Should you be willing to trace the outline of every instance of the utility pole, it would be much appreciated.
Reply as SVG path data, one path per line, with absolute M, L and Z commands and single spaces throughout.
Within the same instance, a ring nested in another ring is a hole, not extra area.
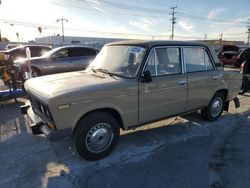
M 249 23 L 249 25 L 245 26 L 247 27 L 247 32 L 248 36 L 247 37 L 247 44 L 249 48 L 250 37 L 250 23 L 250 22 L 247 23 L 248 25 Z M 249 18 L 248 20 L 250 21 L 250 20 Z
M 247 31 L 248 35 L 247 40 L 247 44 L 249 47 L 250 39 L 250 25 L 248 28 L 248 33 Z
M 207 38 L 207 34 L 204 34 L 204 42 L 206 42 Z
M 223 35 L 223 33 L 222 33 L 219 35 L 220 37 L 219 41 L 220 39 L 220 45 L 222 45 Z
M 171 10 L 172 8 L 172 13 L 169 14 L 173 16 L 172 17 L 170 20 L 172 21 L 172 33 L 171 38 L 173 41 L 174 37 L 174 24 L 178 23 L 176 21 L 177 17 L 176 19 L 175 14 L 176 13 L 178 12 L 175 12 L 175 9 L 178 7 L 176 6 L 174 7 L 170 7 Z
M 59 18 L 61 19 L 57 19 L 57 22 L 61 21 L 62 27 L 62 43 L 64 43 L 64 21 L 68 22 L 68 20 L 63 18 Z

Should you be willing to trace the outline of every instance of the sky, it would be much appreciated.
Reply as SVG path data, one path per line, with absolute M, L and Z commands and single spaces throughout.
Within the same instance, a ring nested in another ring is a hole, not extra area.
M 236 40 L 247 41 L 247 25 L 250 25 L 250 0 L 159 0 L 71 0 L 0 0 L 0 28 L 2 37 L 6 37 L 12 41 L 26 42 L 29 40 L 33 40 L 37 37 L 42 37 L 62 34 L 61 21 L 57 22 L 58 19 L 63 18 L 68 20 L 64 22 L 64 32 L 65 36 L 81 36 L 104 37 L 150 39 L 170 39 L 171 31 L 171 7 L 178 6 L 175 10 L 176 24 L 174 24 L 175 30 L 174 35 L 176 40 L 194 40 L 217 39 L 221 37 L 226 40 Z M 39 26 L 42 28 L 42 32 L 37 31 Z

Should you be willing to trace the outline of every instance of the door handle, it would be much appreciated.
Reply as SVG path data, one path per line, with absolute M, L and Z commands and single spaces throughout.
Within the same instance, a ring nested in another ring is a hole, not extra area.
M 185 80 L 181 80 L 177 82 L 179 86 L 180 85 L 183 86 L 184 85 L 188 82 Z
M 214 80 L 218 80 L 218 76 L 213 76 L 212 79 Z

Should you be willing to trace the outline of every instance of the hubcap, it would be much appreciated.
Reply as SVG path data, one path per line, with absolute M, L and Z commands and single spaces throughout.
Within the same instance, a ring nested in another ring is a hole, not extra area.
M 112 142 L 114 136 L 110 125 L 106 123 L 100 123 L 91 128 L 87 134 L 86 141 L 86 145 L 89 151 L 96 153 L 99 153 L 103 151 L 109 147 Z
M 220 113 L 222 109 L 222 99 L 218 97 L 216 98 L 215 98 L 212 104 L 211 109 L 211 115 L 214 117 L 218 116 Z

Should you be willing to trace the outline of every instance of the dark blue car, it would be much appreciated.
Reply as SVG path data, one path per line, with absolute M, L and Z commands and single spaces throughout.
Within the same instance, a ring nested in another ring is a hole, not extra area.
M 34 77 L 51 74 L 66 72 L 81 70 L 84 70 L 95 57 L 99 51 L 96 49 L 88 47 L 72 45 L 73 46 L 65 46 L 56 48 L 46 53 L 42 56 L 41 57 L 31 58 L 30 63 L 31 61 L 31 65 L 32 77 Z M 20 68 L 22 73 L 26 72 L 28 69 L 28 64 L 27 59 L 24 59 L 19 61 L 15 61 L 15 66 L 19 67 Z

